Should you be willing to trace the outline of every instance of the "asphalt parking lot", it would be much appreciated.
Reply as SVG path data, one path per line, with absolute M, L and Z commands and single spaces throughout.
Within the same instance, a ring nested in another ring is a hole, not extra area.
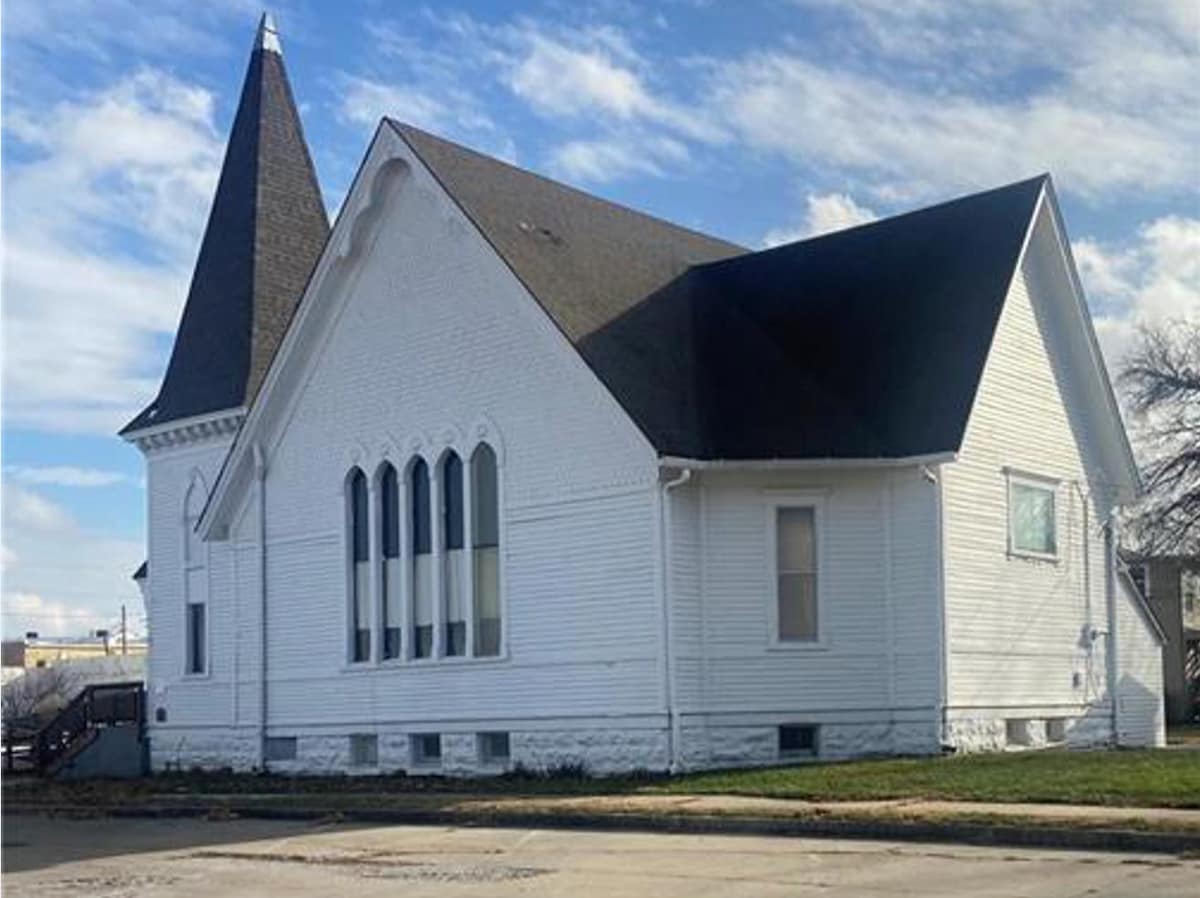
M 685 896 L 899 896 L 1143 896 L 1196 898 L 1200 861 L 1158 856 L 981 848 L 845 840 L 444 827 L 384 826 L 244 820 L 72 819 L 6 815 L 3 827 L 3 884 L 5 896 L 88 896 L 94 898 L 149 896 L 241 896 L 301 898 L 351 894 L 358 898 L 377 896 Z

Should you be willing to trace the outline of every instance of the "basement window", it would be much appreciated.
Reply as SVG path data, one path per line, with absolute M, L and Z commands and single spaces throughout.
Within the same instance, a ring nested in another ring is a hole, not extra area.
M 411 737 L 412 747 L 412 759 L 415 766 L 427 766 L 440 765 L 442 754 L 440 734 L 415 734 Z
M 781 757 L 812 757 L 817 755 L 818 735 L 818 726 L 809 724 L 783 724 L 778 729 L 778 749 Z
M 265 761 L 286 761 L 295 760 L 297 756 L 297 738 L 293 736 L 281 737 L 266 737 L 264 748 Z
M 1010 718 L 1005 720 L 1005 731 L 1006 745 L 1010 747 L 1029 747 L 1032 743 L 1030 732 L 1030 720 L 1025 718 Z
M 1045 720 L 1045 741 L 1049 744 L 1060 744 L 1066 742 L 1066 736 L 1067 718 L 1050 718 Z
M 378 765 L 378 740 L 376 734 L 350 734 L 349 742 L 350 765 L 357 767 L 372 767 Z
M 477 735 L 481 763 L 488 765 L 506 764 L 510 758 L 510 738 L 508 732 L 484 732 Z

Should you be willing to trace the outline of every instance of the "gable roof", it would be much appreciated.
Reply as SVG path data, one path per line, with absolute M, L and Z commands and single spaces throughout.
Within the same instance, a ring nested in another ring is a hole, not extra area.
M 263 17 L 255 40 L 215 194 L 173 350 L 157 398 L 121 430 L 122 435 L 183 418 L 247 406 L 255 396 L 328 235 L 329 224 L 270 16 Z
M 899 458 L 958 450 L 997 322 L 1045 181 L 1044 176 L 821 237 L 755 253 L 584 194 L 399 123 L 390 122 L 528 289 L 661 454 L 696 459 Z

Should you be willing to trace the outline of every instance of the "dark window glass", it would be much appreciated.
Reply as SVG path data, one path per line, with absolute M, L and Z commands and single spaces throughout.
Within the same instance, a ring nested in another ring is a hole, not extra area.
M 399 496 L 397 475 L 394 467 L 389 464 L 385 466 L 381 482 L 381 510 L 383 546 L 384 557 L 394 558 L 399 556 Z
M 487 444 L 481 444 L 473 453 L 471 461 L 473 511 L 472 526 L 472 543 L 475 548 L 499 546 L 497 465 L 495 454 Z
M 356 469 L 351 478 L 350 492 L 353 535 L 353 561 L 358 562 L 367 561 L 369 557 L 369 538 L 367 484 L 366 478 L 361 470 Z
M 187 636 L 188 640 L 187 661 L 187 672 L 195 674 L 203 673 L 205 669 L 205 605 L 201 603 L 196 603 L 187 605 Z
M 432 549 L 430 513 L 430 488 L 428 468 L 423 460 L 418 460 L 412 465 L 411 474 L 412 531 L 414 555 L 429 554 Z
M 446 550 L 462 549 L 464 545 L 463 471 L 462 463 L 457 454 L 451 453 L 445 460 L 443 468 L 443 511 L 445 546 Z
M 816 749 L 816 727 L 812 725 L 784 725 L 779 728 L 779 749 L 781 753 L 803 753 L 814 754 Z

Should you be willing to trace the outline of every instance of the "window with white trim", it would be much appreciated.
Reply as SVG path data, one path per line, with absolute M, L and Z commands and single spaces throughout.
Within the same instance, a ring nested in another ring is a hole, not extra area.
M 433 614 L 434 610 L 430 480 L 428 465 L 421 459 L 417 459 L 411 466 L 409 478 L 409 490 L 411 519 L 412 581 L 412 594 L 413 598 L 411 651 L 412 657 L 418 659 L 431 657 L 433 648 Z
M 352 662 L 359 663 L 369 661 L 371 653 L 370 594 L 370 543 L 368 493 L 367 478 L 360 469 L 355 468 L 351 474 L 348 489 L 349 511 L 351 530 L 351 599 L 350 654 Z
M 479 657 L 500 655 L 502 626 L 501 615 L 499 555 L 499 507 L 497 461 L 495 453 L 485 442 L 476 448 L 471 457 L 471 542 L 473 591 L 474 655 Z
M 441 514 L 442 522 L 444 626 L 443 650 L 444 656 L 460 656 L 466 654 L 466 598 L 467 584 L 465 538 L 463 465 L 458 455 L 451 451 L 443 461 L 441 482 L 442 492 Z
M 781 505 L 775 508 L 776 634 L 780 642 L 816 642 L 819 636 L 817 517 L 815 505 Z
M 381 589 L 382 609 L 382 659 L 396 659 L 401 656 L 402 610 L 400 542 L 400 513 L 399 486 L 396 469 L 389 463 L 385 463 L 380 478 L 380 517 L 382 533 Z
M 189 675 L 200 675 L 206 673 L 208 668 L 207 625 L 207 566 L 206 547 L 198 532 L 198 523 L 206 500 L 205 487 L 197 475 L 192 481 L 185 498 L 183 546 L 184 565 L 185 619 L 185 673 Z
M 1008 476 L 1009 510 L 1009 548 L 1012 553 L 1052 558 L 1057 555 L 1056 514 L 1056 485 L 1054 481 L 1021 475 L 1010 472 Z

